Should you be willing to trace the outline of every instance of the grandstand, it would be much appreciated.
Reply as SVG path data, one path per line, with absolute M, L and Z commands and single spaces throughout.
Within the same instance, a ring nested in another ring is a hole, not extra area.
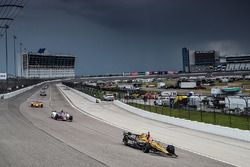
M 227 66 L 226 67 L 226 71 L 245 71 L 250 70 L 250 54 L 246 54 L 242 55 L 234 55 L 226 56 L 226 62 Z
M 31 52 L 26 53 L 22 54 L 21 69 L 22 73 L 22 77 L 29 78 L 57 78 L 74 77 L 75 75 L 75 56 L 71 55 L 56 54 L 52 54 L 48 53 L 45 49 L 40 49 L 37 53 Z

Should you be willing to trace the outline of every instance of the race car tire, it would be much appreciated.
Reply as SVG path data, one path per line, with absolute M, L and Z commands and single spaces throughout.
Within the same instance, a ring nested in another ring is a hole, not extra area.
M 149 152 L 151 148 L 151 147 L 150 143 L 146 143 L 144 147 L 142 149 L 144 153 L 149 153 Z
M 43 108 L 43 104 L 41 104 L 41 108 Z
M 123 142 L 127 147 L 128 143 L 128 136 L 124 136 L 123 138 Z
M 71 121 L 73 121 L 73 116 L 69 116 L 69 121 L 73 122 Z
M 175 147 L 172 145 L 168 145 L 166 148 L 167 151 L 171 154 L 175 154 Z
M 58 115 L 56 114 L 54 117 L 55 121 L 56 120 L 58 119 Z
M 33 104 L 31 104 L 31 107 L 33 107 Z

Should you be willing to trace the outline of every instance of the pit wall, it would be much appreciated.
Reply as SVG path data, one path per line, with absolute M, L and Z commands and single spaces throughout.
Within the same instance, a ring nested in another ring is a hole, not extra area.
M 126 104 L 120 101 L 116 100 L 115 99 L 114 104 L 117 106 L 132 113 L 149 119 L 158 121 L 183 127 L 208 133 L 232 138 L 246 141 L 250 142 L 250 131 L 248 130 L 242 130 L 234 128 L 225 127 L 217 125 L 208 124 L 200 122 L 187 120 L 178 118 L 171 117 L 154 113 L 149 112 Z

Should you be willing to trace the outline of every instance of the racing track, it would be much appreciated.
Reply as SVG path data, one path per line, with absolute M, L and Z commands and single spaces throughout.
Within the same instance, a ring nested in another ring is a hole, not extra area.
M 22 94 L 12 98 L 8 100 L 1 100 L 0 103 L 0 166 L 3 167 L 13 166 L 14 167 L 35 167 L 48 166 L 52 167 L 65 166 L 90 166 L 88 167 L 96 166 L 101 167 L 106 165 L 84 154 L 62 142 L 48 134 L 40 130 L 36 127 L 19 112 L 19 107 L 21 103 L 22 103 L 38 89 L 33 89 L 30 91 Z
M 158 166 L 172 166 L 179 167 L 188 166 L 192 167 L 209 166 L 230 166 L 230 165 L 217 161 L 177 148 L 178 159 L 160 156 L 153 154 L 146 154 L 141 151 L 124 146 L 121 141 L 122 137 L 122 130 L 87 116 L 72 108 L 67 102 L 55 86 L 50 85 L 47 91 L 48 95 L 45 97 L 39 97 L 39 90 L 35 89 L 6 101 L 1 101 L 0 112 L 0 166 L 77 166 L 111 166 L 115 167 L 142 166 L 147 167 Z M 51 110 L 60 110 L 69 111 L 74 117 L 74 122 L 66 122 L 56 121 L 49 118 Z M 40 100 L 44 101 L 45 105 L 44 109 L 32 108 L 29 107 L 32 100 Z

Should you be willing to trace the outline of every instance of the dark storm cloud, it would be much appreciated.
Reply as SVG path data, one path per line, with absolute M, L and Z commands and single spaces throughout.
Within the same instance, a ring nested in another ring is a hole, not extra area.
M 186 47 L 196 50 L 209 50 L 214 49 L 224 54 L 249 53 L 250 35 L 249 31 L 250 27 L 250 0 L 138 0 L 36 0 L 29 3 L 24 9 L 23 15 L 17 19 L 15 26 L 9 31 L 14 31 L 27 49 L 36 51 L 40 47 L 46 47 L 49 51 L 54 52 L 72 53 L 77 56 L 77 63 L 82 64 L 77 67 L 78 74 L 85 73 L 87 74 L 112 72 L 131 71 L 162 70 L 180 70 L 182 62 L 181 48 Z M 3 49 L 0 48 L 0 57 Z
M 184 35 L 187 35 L 195 33 L 204 36 L 209 36 L 214 33 L 218 37 L 230 34 L 234 37 L 236 32 L 240 34 L 246 30 L 250 28 L 250 1 L 246 0 L 237 1 L 235 0 L 211 0 L 207 1 L 199 0 L 73 0 L 69 1 L 65 0 L 61 0 L 60 6 L 62 10 L 69 14 L 86 18 L 95 22 L 111 28 L 123 31 L 131 30 L 136 31 L 140 30 L 147 33 L 172 34 L 176 34 L 180 33 Z M 244 23 L 244 27 L 240 26 Z

